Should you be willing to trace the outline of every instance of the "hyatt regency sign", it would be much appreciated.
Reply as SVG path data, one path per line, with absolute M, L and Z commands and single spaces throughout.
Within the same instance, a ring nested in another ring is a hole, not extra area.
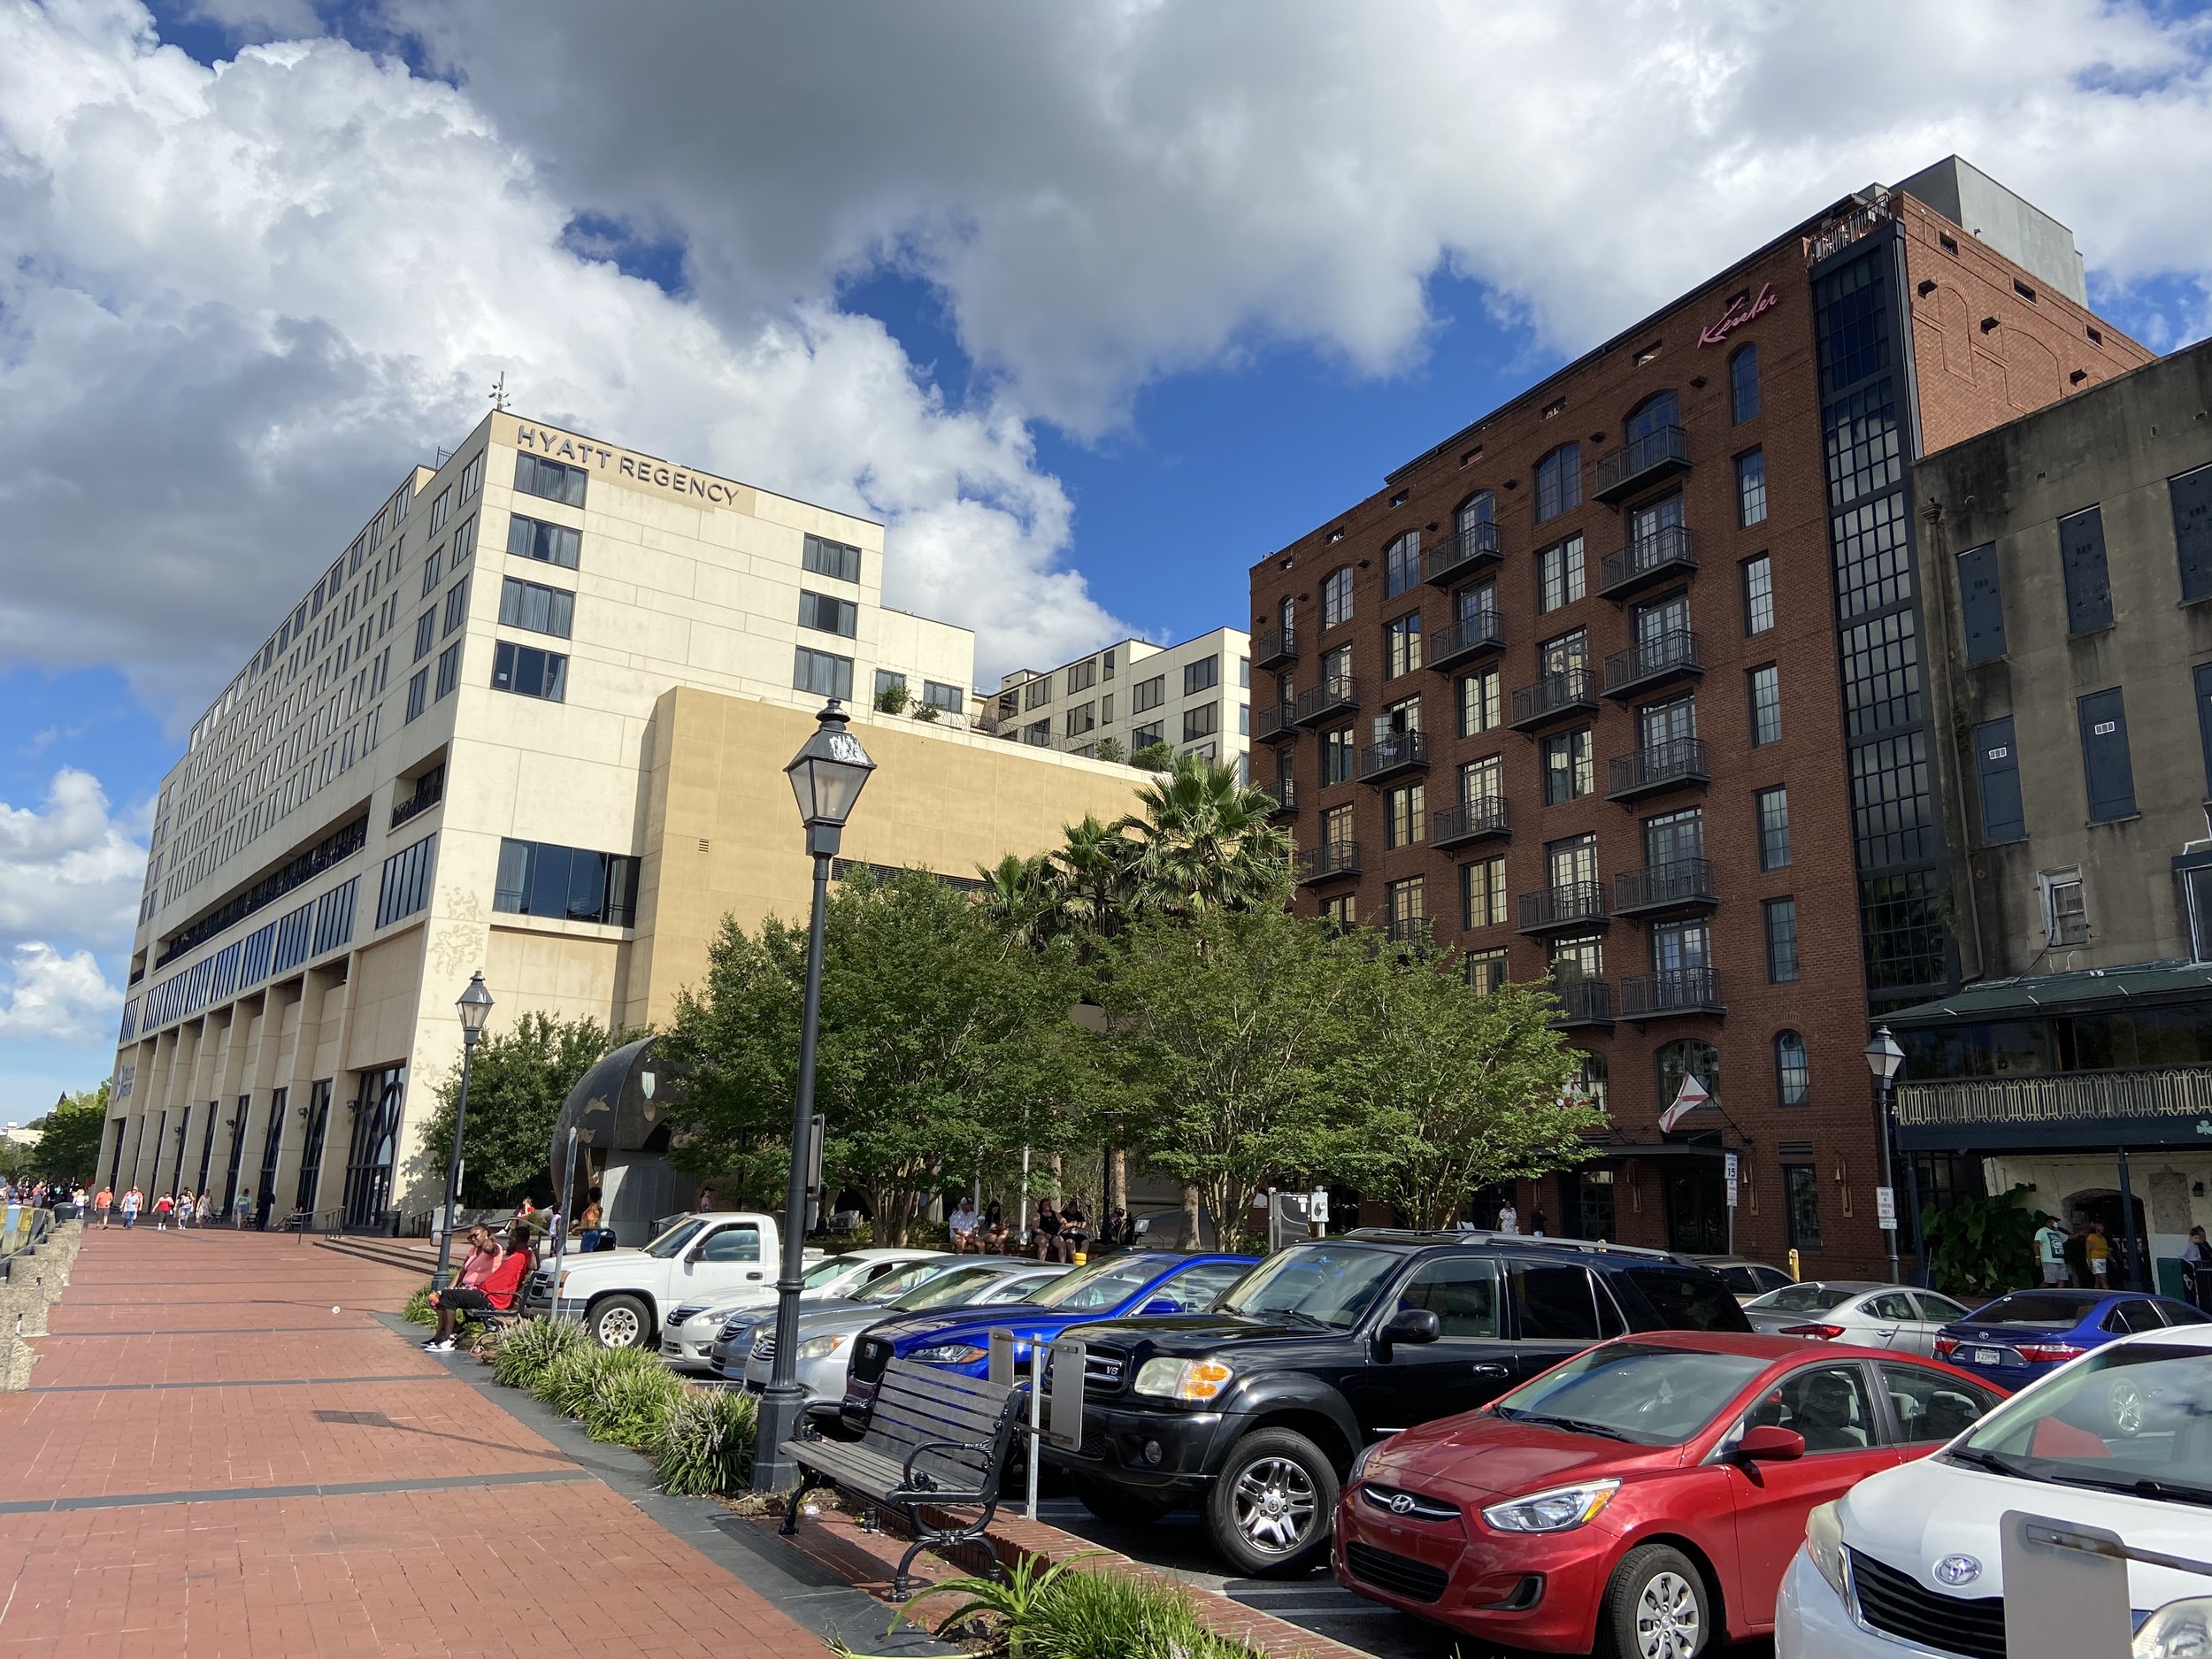
M 754 492 L 749 488 L 556 430 L 517 421 L 512 442 L 517 449 L 584 469 L 592 473 L 680 497 L 689 502 L 728 507 L 749 513 L 754 510 Z

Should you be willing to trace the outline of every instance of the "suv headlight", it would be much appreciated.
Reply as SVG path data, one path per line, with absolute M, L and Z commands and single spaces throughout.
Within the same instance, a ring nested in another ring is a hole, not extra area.
M 1216 1361 L 1158 1358 L 1148 1361 L 1140 1368 L 1133 1390 L 1138 1394 L 1194 1403 L 1211 1402 L 1224 1394 L 1234 1374 L 1232 1367 Z
M 2170 1602 L 2154 1610 L 2137 1632 L 2131 1649 L 2133 1659 L 2200 1659 L 2212 1655 L 2212 1598 L 2192 1598 Z
M 973 1363 L 987 1358 L 987 1349 L 969 1344 L 955 1343 L 926 1348 L 917 1350 L 908 1357 L 918 1363 L 942 1365 L 962 1365 Z
M 847 1334 L 818 1336 L 801 1343 L 796 1351 L 796 1358 L 801 1361 L 819 1360 L 833 1354 L 850 1339 Z
M 1807 1522 L 1806 1548 L 1809 1559 L 1839 1597 L 1846 1597 L 1844 1533 L 1838 1501 L 1819 1504 L 1809 1512 Z
M 1545 1533 L 1571 1530 L 1587 1523 L 1605 1508 L 1621 1486 L 1619 1479 L 1605 1479 L 1548 1490 L 1481 1510 L 1483 1520 L 1497 1530 L 1514 1532 Z

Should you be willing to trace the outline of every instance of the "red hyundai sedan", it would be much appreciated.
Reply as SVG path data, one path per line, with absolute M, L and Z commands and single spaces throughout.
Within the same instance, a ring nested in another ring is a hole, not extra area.
M 1362 1452 L 1342 1491 L 1331 1558 L 1338 1581 L 1362 1595 L 1494 1642 L 1549 1652 L 1599 1652 L 1628 1659 L 1692 1659 L 1718 1643 L 1770 1633 L 1781 1577 L 1804 1535 L 1807 1514 L 1869 1475 L 1932 1451 L 1978 1420 L 2003 1396 L 1998 1390 L 1948 1365 L 1890 1352 L 1768 1335 L 1664 1332 L 1614 1340 L 1548 1371 L 1482 1409 L 1407 1430 Z

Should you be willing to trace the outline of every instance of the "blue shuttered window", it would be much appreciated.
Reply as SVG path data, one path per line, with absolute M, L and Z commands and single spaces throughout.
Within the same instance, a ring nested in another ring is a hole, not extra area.
M 1993 843 L 2021 839 L 2027 834 L 2012 720 L 2009 717 L 1979 724 L 1974 728 L 1975 758 L 1981 803 L 1983 840 Z
M 2111 626 L 2114 619 L 2100 508 L 2093 507 L 2059 519 L 2060 547 L 2065 586 L 2070 634 L 2081 634 Z
M 2084 768 L 2088 800 L 2088 816 L 2092 821 L 2107 821 L 2135 815 L 2136 808 L 2122 691 L 2116 687 L 2079 698 L 2078 707 Z
M 2007 649 L 1997 551 L 1993 545 L 1985 545 L 1958 555 L 1957 565 L 1964 628 L 1967 664 L 1975 664 L 2004 656 Z

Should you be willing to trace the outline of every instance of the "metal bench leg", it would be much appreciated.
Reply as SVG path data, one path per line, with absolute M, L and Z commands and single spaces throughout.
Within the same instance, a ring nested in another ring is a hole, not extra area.
M 910 1571 L 912 1563 L 933 1540 L 918 1530 L 917 1536 L 900 1559 L 895 1577 L 891 1598 L 895 1603 L 907 1601 L 917 1589 L 927 1588 L 930 1581 L 913 1575 Z
M 787 1502 L 786 1517 L 780 1532 L 782 1536 L 795 1536 L 797 1532 L 796 1523 L 802 1501 L 814 1484 L 812 1472 L 801 1469 L 800 1478 Z

